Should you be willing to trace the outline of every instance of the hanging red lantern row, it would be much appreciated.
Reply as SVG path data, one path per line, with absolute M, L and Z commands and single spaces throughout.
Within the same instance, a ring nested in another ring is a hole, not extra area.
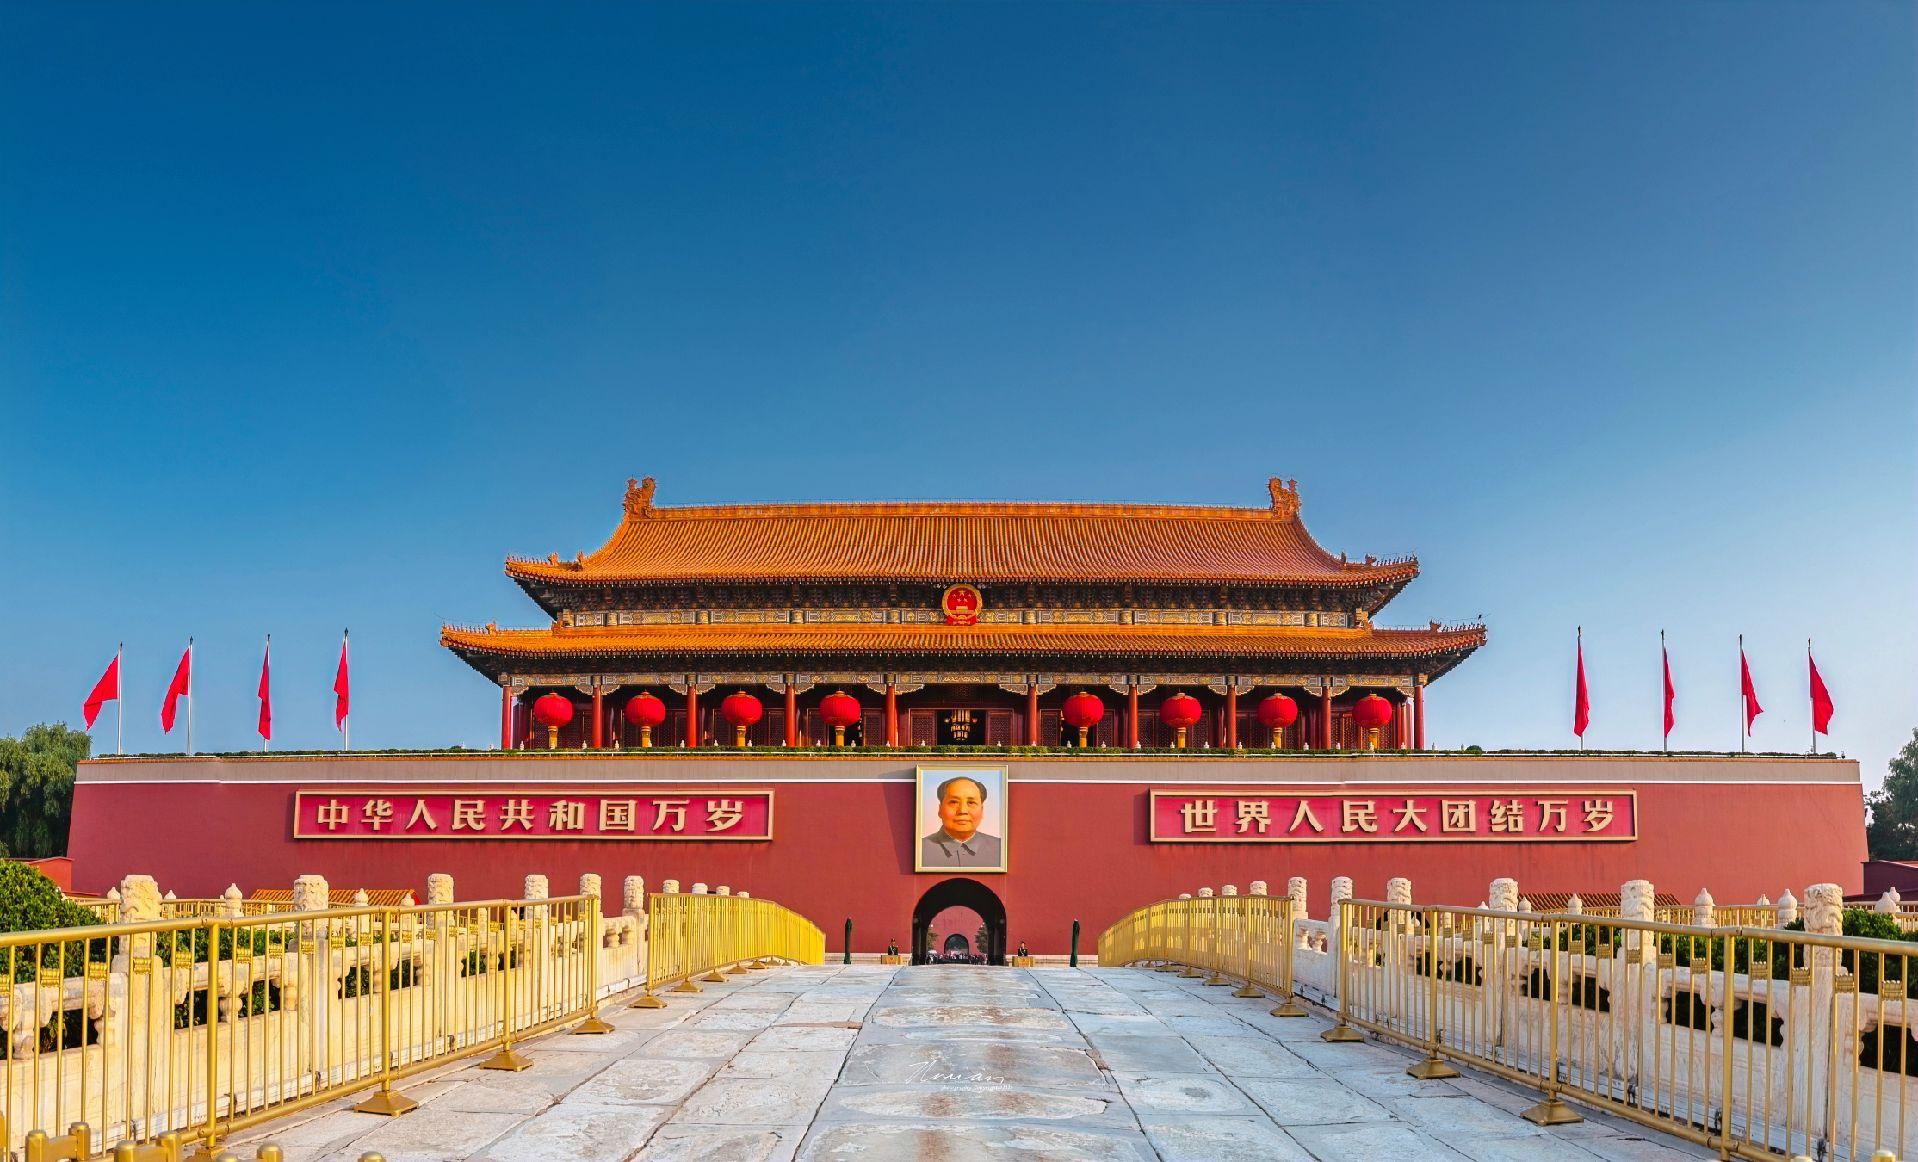
M 820 709 L 822 720 L 834 730 L 834 746 L 845 746 L 845 729 L 860 722 L 861 709 L 857 700 L 843 691 L 837 691 L 821 700 Z
M 747 734 L 749 727 L 759 722 L 763 716 L 764 710 L 760 699 L 749 693 L 741 691 L 724 698 L 720 706 L 720 714 L 736 731 L 735 740 L 736 746 L 743 748 L 747 746 Z
M 1082 748 L 1088 745 L 1088 731 L 1103 719 L 1105 710 L 1102 700 L 1090 692 L 1082 691 L 1067 698 L 1064 702 L 1062 712 L 1063 721 L 1078 731 L 1078 745 Z
M 648 692 L 641 692 L 627 701 L 623 709 L 625 720 L 641 729 L 640 746 L 650 748 L 652 744 L 651 730 L 665 721 L 667 708 L 660 699 Z
M 574 715 L 574 707 L 569 699 L 557 693 L 548 693 L 535 700 L 532 707 L 533 718 L 538 724 L 547 728 L 549 749 L 556 749 L 558 729 L 572 722 Z
M 1198 723 L 1202 715 L 1202 707 L 1198 700 L 1190 695 L 1180 692 L 1172 695 L 1162 703 L 1159 712 L 1162 722 L 1176 731 L 1175 747 L 1184 748 L 1187 743 L 1187 731 Z

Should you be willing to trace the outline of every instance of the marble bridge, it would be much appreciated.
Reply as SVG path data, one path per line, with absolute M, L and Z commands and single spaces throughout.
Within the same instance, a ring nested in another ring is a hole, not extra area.
M 1270 1017 L 1271 1002 L 1234 998 L 1228 989 L 1138 969 L 828 966 L 751 973 L 672 1000 L 666 1010 L 605 1009 L 616 1031 L 601 1037 L 552 1034 L 523 1046 L 535 1064 L 523 1073 L 486 1072 L 462 1063 L 407 1086 L 421 1108 L 393 1120 L 351 1112 L 349 1099 L 273 1123 L 236 1148 L 250 1158 L 253 1142 L 279 1142 L 291 1162 L 353 1162 L 371 1151 L 392 1162 L 480 1158 L 502 1162 L 839 1159 L 968 1161 L 973 1159 L 1228 1160 L 1587 1162 L 1600 1158 L 1660 1162 L 1716 1155 L 1627 1122 L 1590 1114 L 1584 1123 L 1546 1131 L 1518 1117 L 1538 1095 L 1484 1076 L 1420 1082 L 1405 1075 L 1412 1055 L 1378 1043 L 1326 1044 L 1318 1038 L 1329 1021 Z

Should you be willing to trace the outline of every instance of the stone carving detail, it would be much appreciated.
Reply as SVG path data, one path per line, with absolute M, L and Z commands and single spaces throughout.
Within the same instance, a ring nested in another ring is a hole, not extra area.
M 709 894 L 709 888 L 707 884 L 703 882 L 695 882 L 691 888 L 691 894 Z
M 1654 886 L 1650 881 L 1640 879 L 1629 881 L 1623 885 L 1621 895 L 1621 918 L 1633 920 L 1652 921 L 1654 914 Z
M 1833 935 L 1841 934 L 1842 928 L 1843 892 L 1839 885 L 1828 883 L 1811 885 L 1807 890 L 1805 901 L 1805 931 Z
M 448 873 L 433 873 L 427 877 L 427 902 L 429 906 L 449 904 L 453 903 L 455 898 L 454 878 Z
M 715 894 L 722 896 L 731 896 L 731 888 L 726 885 L 720 885 L 715 889 Z
M 545 899 L 549 897 L 548 880 L 546 876 L 538 874 L 530 874 L 525 877 L 523 887 L 523 899 Z
M 1490 910 L 1510 912 L 1519 910 L 1519 894 L 1517 880 L 1510 878 L 1499 878 L 1492 881 L 1488 898 L 1488 906 Z
M 676 894 L 680 892 L 681 888 L 681 882 L 676 879 L 666 879 L 662 881 L 662 892 L 668 894 Z
M 579 879 L 578 894 L 602 899 L 603 894 L 602 890 L 603 884 L 602 877 L 596 873 L 582 873 Z
M 1582 898 L 1577 893 L 1570 896 L 1565 909 L 1568 913 L 1575 915 L 1582 914 L 1583 908 Z
M 1338 916 L 1338 904 L 1342 901 L 1351 899 L 1353 895 L 1353 882 L 1350 877 L 1340 876 L 1331 880 L 1330 897 L 1333 907 L 1329 917 L 1336 920 Z
M 1202 899 L 1209 899 L 1214 897 L 1214 890 L 1210 887 L 1201 887 L 1198 891 L 1198 897 Z
M 1250 882 L 1247 893 L 1251 896 L 1262 897 L 1268 895 L 1268 886 L 1267 881 L 1261 880 L 1255 880 Z
M 1702 927 L 1710 927 L 1715 925 L 1715 902 L 1708 890 L 1702 889 L 1694 900 L 1693 911 L 1693 924 Z
M 130 875 L 124 877 L 119 887 L 120 909 L 122 922 L 131 923 L 159 920 L 161 896 L 155 878 L 145 875 Z
M 319 875 L 303 875 L 297 878 L 293 886 L 293 906 L 295 911 L 306 912 L 327 910 L 330 905 L 330 892 L 326 879 Z
M 1222 897 L 1237 897 L 1238 890 L 1236 885 L 1226 884 L 1221 888 L 1220 893 Z
M 1394 905 L 1407 906 L 1412 905 L 1412 888 L 1411 881 L 1406 877 L 1393 877 L 1387 881 L 1386 890 L 1386 896 L 1387 902 Z
M 1799 915 L 1799 904 L 1791 891 L 1787 889 L 1780 898 L 1777 904 L 1777 918 L 1778 926 L 1784 927 L 1796 921 Z
M 644 914 L 647 904 L 646 882 L 643 876 L 629 875 L 624 878 L 622 892 L 622 912 L 626 914 Z
M 1309 917 L 1307 906 L 1307 879 L 1301 876 L 1293 876 L 1288 879 L 1287 894 L 1291 901 L 1293 920 L 1303 920 Z

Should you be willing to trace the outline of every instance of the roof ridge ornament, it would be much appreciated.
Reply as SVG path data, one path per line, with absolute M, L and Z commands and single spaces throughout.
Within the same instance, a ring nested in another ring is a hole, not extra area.
M 641 479 L 628 478 L 624 503 L 625 515 L 629 518 L 651 516 L 655 511 L 653 500 L 656 488 L 656 479 L 650 476 Z
M 1271 510 L 1281 519 L 1297 519 L 1300 509 L 1300 499 L 1296 477 L 1287 481 L 1277 476 L 1269 477 L 1268 486 L 1271 498 Z

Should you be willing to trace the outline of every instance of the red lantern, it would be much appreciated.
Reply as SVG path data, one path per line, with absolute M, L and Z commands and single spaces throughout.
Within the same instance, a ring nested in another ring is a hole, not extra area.
M 1273 749 L 1281 748 L 1283 742 L 1283 729 L 1296 721 L 1299 713 L 1298 705 L 1292 698 L 1281 693 L 1271 695 L 1260 702 L 1256 711 L 1258 721 L 1270 729 Z
M 570 723 L 574 716 L 574 707 L 569 699 L 557 693 L 548 693 L 535 700 L 532 709 L 533 719 L 548 730 L 549 749 L 556 749 L 558 729 Z
M 720 705 L 721 716 L 736 729 L 736 745 L 744 748 L 747 744 L 747 731 L 749 727 L 760 721 L 763 716 L 763 705 L 758 698 L 741 690 L 725 698 Z
M 834 746 L 845 745 L 845 729 L 860 721 L 861 710 L 857 700 L 843 691 L 837 691 L 821 700 L 820 711 L 823 721 L 834 730 Z
M 1062 717 L 1068 725 L 1078 730 L 1078 746 L 1086 747 L 1089 729 L 1102 720 L 1105 710 L 1103 703 L 1099 698 L 1089 692 L 1082 691 L 1067 698 L 1063 704 Z
M 1374 693 L 1358 700 L 1353 709 L 1353 719 L 1364 733 L 1365 749 L 1378 749 L 1380 730 L 1391 721 L 1393 712 L 1390 702 Z
M 1176 730 L 1176 746 L 1183 749 L 1186 745 L 1188 729 L 1198 723 L 1202 714 L 1202 707 L 1196 698 L 1181 692 L 1171 696 L 1162 703 L 1159 712 L 1162 722 Z
M 643 691 L 627 701 L 622 712 L 628 722 L 639 727 L 641 732 L 641 747 L 652 746 L 651 729 L 665 722 L 666 708 L 660 698 Z

